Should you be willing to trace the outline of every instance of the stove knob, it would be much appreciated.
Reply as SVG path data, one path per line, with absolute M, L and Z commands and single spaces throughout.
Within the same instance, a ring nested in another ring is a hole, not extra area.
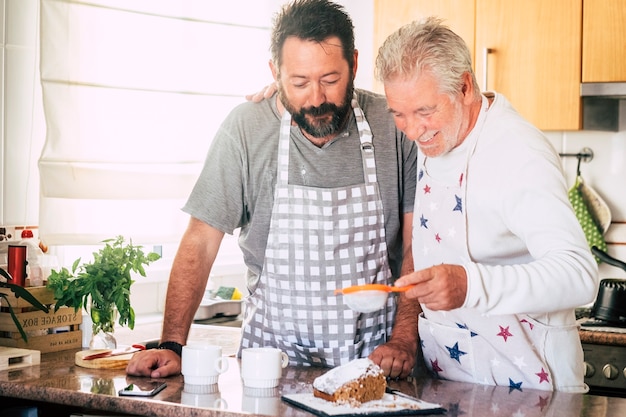
M 595 374 L 595 370 L 594 366 L 587 362 L 584 362 L 585 367 L 584 376 L 586 378 L 590 378 Z M 624 371 L 626 376 L 626 368 Z
M 613 380 L 617 378 L 619 374 L 619 371 L 614 365 L 610 364 L 605 364 L 602 371 L 605 377 L 610 380 Z

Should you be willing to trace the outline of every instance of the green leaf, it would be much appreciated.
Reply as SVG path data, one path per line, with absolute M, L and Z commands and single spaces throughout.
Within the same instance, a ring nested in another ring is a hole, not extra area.
M 49 311 L 48 307 L 44 305 L 38 300 L 26 289 L 20 286 L 13 284 L 8 284 L 7 282 L 6 287 L 8 288 L 14 293 L 16 298 L 22 297 L 26 301 L 30 303 L 33 307 L 46 313 Z
M 28 340 L 27 336 L 14 312 L 12 306 L 8 303 L 8 299 L 6 295 L 2 293 L 0 293 L 0 298 L 6 299 L 5 300 L 8 306 L 10 315 L 20 334 L 22 338 L 26 343 Z
M 0 269 L 0 275 L 1 275 L 8 280 L 12 280 L 12 278 L 8 272 L 1 268 Z
M 79 258 L 75 260 L 72 266 L 72 273 L 76 273 L 75 272 L 77 269 L 80 262 L 81 258 Z
M 44 311 L 45 313 L 49 313 L 49 308 L 36 299 L 28 290 L 18 285 L 7 282 L 0 282 L 0 287 L 8 288 L 12 291 L 16 298 L 22 297 L 26 301 L 38 310 Z M 27 343 L 28 339 L 27 336 L 22 327 L 12 307 L 6 294 L 0 292 L 0 297 L 4 299 L 8 307 L 10 315 L 18 330 L 23 340 Z M 12 279 L 11 278 L 10 274 L 2 268 L 0 268 L 0 274 L 8 280 Z

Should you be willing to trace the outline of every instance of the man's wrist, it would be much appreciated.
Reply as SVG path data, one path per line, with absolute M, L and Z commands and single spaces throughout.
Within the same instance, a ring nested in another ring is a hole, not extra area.
M 164 341 L 166 342 L 162 342 L 158 345 L 157 349 L 165 349 L 170 350 L 174 352 L 180 357 L 182 356 L 182 347 L 184 346 L 176 342 L 170 341 Z

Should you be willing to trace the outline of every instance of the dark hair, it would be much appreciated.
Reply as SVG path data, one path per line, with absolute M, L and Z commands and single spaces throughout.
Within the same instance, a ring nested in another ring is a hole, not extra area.
M 341 5 L 328 0 L 295 0 L 289 4 L 285 5 L 275 17 L 271 35 L 271 45 L 270 49 L 272 58 L 276 67 L 280 68 L 282 61 L 282 50 L 286 39 L 293 36 L 305 40 L 320 42 L 332 36 L 338 37 L 342 44 L 344 57 L 348 63 L 351 71 L 354 67 L 354 34 L 352 21 Z

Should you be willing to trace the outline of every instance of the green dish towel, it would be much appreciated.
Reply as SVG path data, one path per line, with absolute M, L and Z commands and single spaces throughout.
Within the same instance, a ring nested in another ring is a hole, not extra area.
M 594 219 L 580 189 L 582 178 L 578 176 L 575 183 L 569 191 L 568 196 L 575 212 L 576 216 L 582 227 L 588 243 L 589 247 L 595 246 L 606 252 L 607 250 L 607 245 L 600 227 Z M 597 262 L 602 262 L 599 258 L 595 257 Z

